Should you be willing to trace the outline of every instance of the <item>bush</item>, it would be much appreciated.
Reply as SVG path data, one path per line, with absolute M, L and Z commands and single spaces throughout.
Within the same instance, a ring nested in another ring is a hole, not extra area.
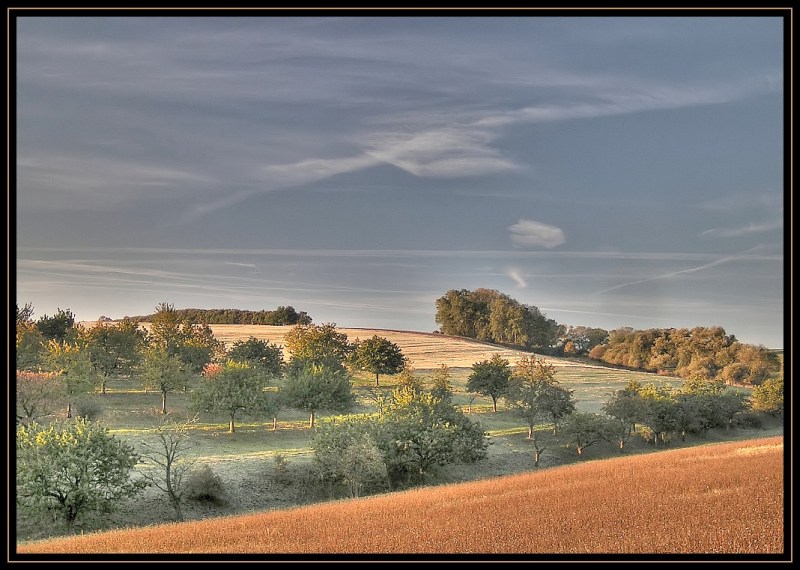
M 73 413 L 78 418 L 82 418 L 88 421 L 96 421 L 103 413 L 103 407 L 96 399 L 86 398 L 76 402 L 73 407 Z
M 761 418 L 758 414 L 750 413 L 744 413 L 737 418 L 737 422 L 740 427 L 746 428 L 761 429 L 763 426 L 763 422 Z
M 186 485 L 186 496 L 191 500 L 216 504 L 226 504 L 228 501 L 228 497 L 221 479 L 208 465 L 201 465 L 196 467 L 189 473 Z
M 291 478 L 288 473 L 288 468 L 289 462 L 285 455 L 281 453 L 276 453 L 274 456 L 274 472 L 273 477 L 274 481 L 280 484 L 285 485 L 291 482 Z

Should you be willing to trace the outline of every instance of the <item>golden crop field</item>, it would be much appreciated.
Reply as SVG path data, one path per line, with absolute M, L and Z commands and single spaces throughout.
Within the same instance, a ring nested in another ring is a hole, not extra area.
M 109 532 L 30 544 L 19 547 L 17 553 L 332 553 L 551 554 L 676 554 L 779 554 L 784 552 L 784 520 L 783 437 L 775 437 L 700 446 L 649 454 L 603 460 L 461 484 L 425 488 L 352 500 L 338 501 L 289 510 Z
M 469 368 L 476 362 L 492 358 L 496 353 L 508 360 L 513 365 L 528 352 L 500 347 L 465 338 L 433 333 L 362 328 L 341 328 L 337 327 L 337 331 L 347 334 L 349 341 L 369 339 L 375 334 L 398 345 L 415 369 L 432 369 L 444 364 L 453 368 Z M 284 345 L 284 337 L 294 326 L 219 324 L 208 325 L 217 339 L 229 346 L 237 341 L 247 340 L 251 336 L 280 346 Z M 559 358 L 547 357 L 548 361 L 556 367 L 581 367 L 601 369 L 605 367 L 585 364 Z M 84 326 L 93 326 L 94 322 L 85 322 Z M 150 323 L 140 323 L 145 329 Z

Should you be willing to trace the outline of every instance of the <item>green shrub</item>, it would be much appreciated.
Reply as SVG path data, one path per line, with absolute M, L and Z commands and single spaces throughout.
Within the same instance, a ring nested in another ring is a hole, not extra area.
M 221 478 L 206 464 L 195 467 L 189 474 L 186 484 L 186 496 L 193 501 L 217 504 L 226 504 L 229 500 Z

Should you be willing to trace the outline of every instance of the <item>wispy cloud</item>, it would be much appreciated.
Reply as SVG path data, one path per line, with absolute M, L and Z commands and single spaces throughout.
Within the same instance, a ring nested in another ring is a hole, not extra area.
M 380 160 L 394 165 L 416 176 L 429 177 L 451 177 L 470 176 L 512 170 L 519 167 L 489 145 L 497 136 L 487 131 L 450 126 L 445 128 L 412 133 L 403 133 L 399 132 L 379 133 L 366 137 L 367 153 Z
M 509 268 L 505 274 L 512 279 L 516 283 L 518 288 L 522 288 L 523 289 L 528 287 L 527 283 L 521 274 L 520 270 L 517 268 Z
M 556 247 L 565 243 L 565 239 L 564 232 L 558 227 L 531 220 L 520 219 L 517 223 L 510 226 L 509 227 L 511 241 L 518 246 L 527 247 L 543 247 L 549 249 Z
M 623 283 L 590 294 L 590 296 L 596 296 L 630 286 L 646 283 L 658 280 L 672 278 L 677 276 L 705 270 L 716 266 L 743 259 L 742 256 L 736 255 L 732 256 L 727 256 L 697 267 L 661 274 L 646 278 Z
M 737 237 L 766 232 L 783 228 L 783 220 L 779 218 L 778 219 L 768 220 L 760 222 L 752 222 L 740 227 L 719 228 L 715 228 L 703 231 L 700 236 L 722 237 Z

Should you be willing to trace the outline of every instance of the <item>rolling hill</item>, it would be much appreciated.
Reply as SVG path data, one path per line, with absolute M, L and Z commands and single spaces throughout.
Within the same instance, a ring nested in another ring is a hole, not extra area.
M 781 554 L 784 550 L 784 467 L 783 437 L 776 437 L 698 446 L 652 454 L 609 459 L 467 483 L 425 488 L 352 500 L 337 501 L 288 510 L 100 533 L 18 546 L 18 554 L 52 553 L 65 554 L 87 553 L 348 554 L 514 554 L 535 556 L 545 554 Z

